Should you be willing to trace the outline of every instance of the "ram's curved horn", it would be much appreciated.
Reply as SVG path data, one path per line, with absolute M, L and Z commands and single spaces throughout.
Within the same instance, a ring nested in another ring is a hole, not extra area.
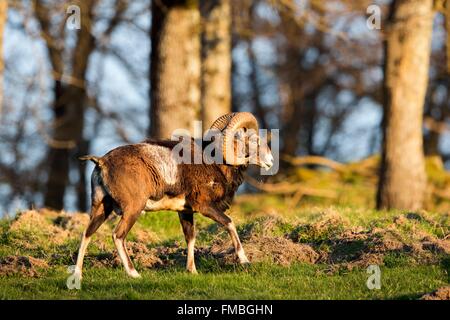
M 231 114 L 226 114 L 220 117 L 216 120 L 215 120 L 210 129 L 215 129 L 221 131 L 223 131 L 226 127 L 230 121 L 235 115 L 237 113 L 229 113 Z
M 248 160 L 245 156 L 240 158 L 238 154 L 237 156 L 235 153 L 233 142 L 234 141 L 236 132 L 240 129 L 244 129 L 245 131 L 252 130 L 258 131 L 258 123 L 255 117 L 251 113 L 247 112 L 241 112 L 237 113 L 234 113 L 223 131 L 223 142 L 222 149 L 224 158 L 227 164 L 236 165 L 244 165 L 248 163 Z M 230 152 L 227 152 L 228 148 L 233 148 Z

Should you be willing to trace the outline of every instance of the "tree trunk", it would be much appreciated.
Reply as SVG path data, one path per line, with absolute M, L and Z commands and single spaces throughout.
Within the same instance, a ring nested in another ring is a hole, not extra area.
M 77 31 L 78 37 L 71 63 L 72 71 L 70 77 L 63 82 L 61 68 L 54 68 L 55 83 L 54 88 L 55 95 L 53 107 L 54 118 L 53 123 L 52 141 L 49 143 L 48 160 L 48 176 L 44 198 L 44 206 L 58 210 L 64 209 L 64 197 L 69 178 L 70 159 L 77 158 L 83 152 L 79 148 L 83 140 L 84 116 L 86 93 L 85 79 L 89 58 L 94 49 L 95 43 L 94 39 L 91 33 L 93 18 L 93 12 L 96 0 L 90 0 L 77 3 L 81 8 L 81 29 Z M 86 199 L 86 195 L 80 194 L 86 192 L 85 188 L 77 187 L 77 199 Z M 80 180 L 85 181 L 81 175 Z M 85 205 L 80 208 L 85 208 Z
M 151 39 L 150 98 L 151 102 L 150 115 L 150 136 L 157 138 L 170 138 L 175 129 L 186 129 L 192 132 L 193 126 L 193 121 L 200 118 L 200 32 L 200 15 L 198 5 L 198 0 L 162 0 L 153 2 Z
M 4 39 L 4 31 L 7 19 L 8 9 L 8 1 L 0 1 L 0 119 L 2 115 L 2 114 L 4 99 L 3 89 L 4 75 L 4 51 L 3 47 Z
M 202 30 L 201 41 L 202 47 L 201 51 L 202 57 L 202 76 L 201 80 L 202 98 L 201 97 L 203 129 L 209 129 L 212 124 L 218 117 L 231 111 L 231 11 L 230 0 L 200 0 L 200 9 L 202 21 Z
M 317 155 L 315 147 L 315 143 L 316 127 L 318 115 L 317 105 L 316 98 L 318 94 L 319 90 L 317 90 L 315 94 L 305 99 L 305 106 L 306 110 L 305 115 L 306 120 L 305 127 L 306 134 L 305 148 L 307 155 Z
M 290 83 L 282 84 L 281 87 L 286 100 L 283 104 L 283 129 L 282 134 L 283 140 L 283 145 L 281 153 L 284 155 L 295 156 L 300 145 L 299 133 L 301 128 L 303 111 L 303 98 L 298 99 L 296 95 L 299 90 L 296 89 L 299 87 L 298 83 L 294 83 Z M 286 163 L 283 167 L 290 164 Z
M 377 208 L 382 209 L 397 209 L 416 210 L 422 208 L 425 200 L 426 184 L 422 133 L 423 109 L 428 80 L 429 61 L 430 57 L 433 16 L 433 0 L 399 0 L 392 3 L 385 49 L 385 72 L 384 87 L 385 95 L 383 129 L 384 137 L 381 170 L 377 199 Z
M 247 53 L 249 61 L 250 70 L 249 79 L 251 88 L 253 105 L 253 109 L 257 118 L 259 119 L 262 128 L 268 129 L 266 118 L 266 113 L 263 107 L 261 99 L 261 91 L 258 82 L 258 65 L 256 56 L 252 46 L 252 41 L 249 39 L 247 42 Z
M 79 143 L 76 156 L 72 158 L 75 162 L 75 167 L 77 168 L 78 174 L 79 179 L 76 186 L 77 200 L 77 207 L 79 211 L 84 212 L 88 211 L 88 199 L 86 187 L 87 180 L 86 173 L 86 161 L 79 161 L 79 156 L 85 155 L 89 153 L 90 144 L 87 139 L 83 138 Z
M 48 165 L 48 177 L 44 199 L 44 206 L 58 210 L 64 209 L 64 197 L 66 188 L 69 182 L 69 178 L 70 158 L 75 156 L 79 144 L 81 140 L 84 123 L 84 103 L 85 93 L 84 89 L 74 87 L 70 85 L 66 87 L 63 86 L 62 93 L 55 97 L 53 108 L 54 117 L 53 126 L 52 142 L 50 143 L 47 161 Z M 54 85 L 57 86 L 59 81 L 57 80 Z

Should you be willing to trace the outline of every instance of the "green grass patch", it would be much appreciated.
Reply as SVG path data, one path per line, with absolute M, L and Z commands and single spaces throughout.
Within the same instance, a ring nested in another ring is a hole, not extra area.
M 185 240 L 184 238 L 179 220 L 178 214 L 176 212 L 168 211 L 161 211 L 157 212 L 148 212 L 139 217 L 137 224 L 143 227 L 147 230 L 154 232 L 161 241 Z M 203 228 L 214 223 L 213 221 L 205 217 L 200 214 L 195 214 L 195 223 L 197 228 Z
M 366 285 L 368 274 L 363 270 L 356 270 L 346 273 L 326 274 L 326 266 L 298 265 L 283 267 L 266 264 L 256 264 L 247 269 L 237 268 L 219 269 L 208 273 L 210 266 L 199 264 L 200 275 L 191 275 L 186 273 L 179 267 L 162 270 L 149 270 L 142 272 L 142 279 L 129 279 L 121 269 L 92 268 L 85 271 L 81 290 L 68 290 L 66 286 L 67 271 L 61 267 L 53 269 L 37 278 L 32 278 L 20 276 L 0 277 L 0 299 L 416 299 L 425 293 L 447 284 L 447 274 L 443 268 L 436 266 L 397 267 L 381 269 L 381 290 L 369 290 Z

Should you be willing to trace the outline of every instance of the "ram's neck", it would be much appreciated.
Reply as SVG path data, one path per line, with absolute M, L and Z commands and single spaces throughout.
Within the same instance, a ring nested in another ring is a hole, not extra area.
M 222 173 L 226 179 L 228 186 L 229 186 L 234 190 L 232 191 L 236 191 L 238 187 L 242 184 L 243 180 L 243 174 L 247 168 L 247 166 L 237 166 L 223 165 L 219 165 L 219 167 Z

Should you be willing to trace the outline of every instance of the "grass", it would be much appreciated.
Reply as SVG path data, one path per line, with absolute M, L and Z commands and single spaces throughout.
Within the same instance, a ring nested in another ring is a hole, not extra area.
M 60 213 L 49 213 L 41 220 L 33 220 L 17 227 L 14 220 L 0 219 L 0 299 L 416 299 L 450 282 L 450 259 L 448 255 L 429 254 L 433 259 L 427 262 L 417 259 L 410 251 L 392 250 L 383 253 L 381 263 L 381 290 L 369 290 L 365 284 L 369 276 L 364 266 L 356 264 L 346 268 L 324 261 L 313 264 L 295 262 L 289 265 L 281 265 L 273 262 L 257 261 L 246 269 L 234 264 L 222 263 L 212 256 L 197 254 L 196 261 L 199 275 L 189 275 L 184 270 L 185 256 L 180 260 L 175 260 L 176 253 L 169 257 L 173 263 L 167 266 L 147 267 L 137 264 L 142 279 L 131 279 L 127 277 L 121 266 L 102 266 L 94 263 L 98 257 L 111 255 L 114 250 L 110 235 L 116 221 L 109 221 L 99 230 L 88 249 L 81 290 L 70 290 L 66 288 L 67 267 L 72 264 L 79 244 L 79 235 L 85 223 L 81 223 L 62 238 L 60 232 L 66 231 L 57 226 L 61 219 Z M 417 237 L 425 235 L 439 241 L 448 241 L 449 229 L 449 215 L 436 212 L 425 212 L 379 211 L 341 204 L 332 206 L 309 199 L 292 209 L 283 198 L 269 195 L 239 196 L 229 213 L 236 222 L 238 231 L 244 242 L 244 248 L 249 248 L 250 242 L 255 236 L 273 239 L 286 238 L 293 243 L 311 246 L 315 251 L 343 257 L 345 263 L 358 259 L 363 251 L 374 246 L 374 237 L 358 238 L 342 241 L 343 234 L 371 232 L 377 229 L 395 231 L 395 235 L 405 244 L 413 246 L 420 243 Z M 128 240 L 143 243 L 149 250 L 165 247 L 186 247 L 176 212 L 147 213 L 140 217 Z M 37 268 L 38 273 L 32 275 L 24 273 L 5 274 L 1 272 L 1 259 L 9 256 L 32 256 L 46 261 L 49 267 Z M 197 214 L 196 225 L 198 230 L 197 247 L 209 248 L 218 240 L 228 239 L 228 235 L 212 221 Z M 270 256 L 276 253 L 269 250 L 263 254 Z
M 366 285 L 368 274 L 363 270 L 328 275 L 324 266 L 316 266 L 301 264 L 284 267 L 265 264 L 256 264 L 247 269 L 220 269 L 212 270 L 199 268 L 200 274 L 195 276 L 186 273 L 180 268 L 143 271 L 141 279 L 130 279 L 120 269 L 93 268 L 86 270 L 81 290 L 68 290 L 65 283 L 67 276 L 63 267 L 56 268 L 37 278 L 18 276 L 0 278 L 0 299 L 416 299 L 425 293 L 447 284 L 447 274 L 444 269 L 437 266 L 395 267 L 381 269 L 381 290 L 369 290 Z

